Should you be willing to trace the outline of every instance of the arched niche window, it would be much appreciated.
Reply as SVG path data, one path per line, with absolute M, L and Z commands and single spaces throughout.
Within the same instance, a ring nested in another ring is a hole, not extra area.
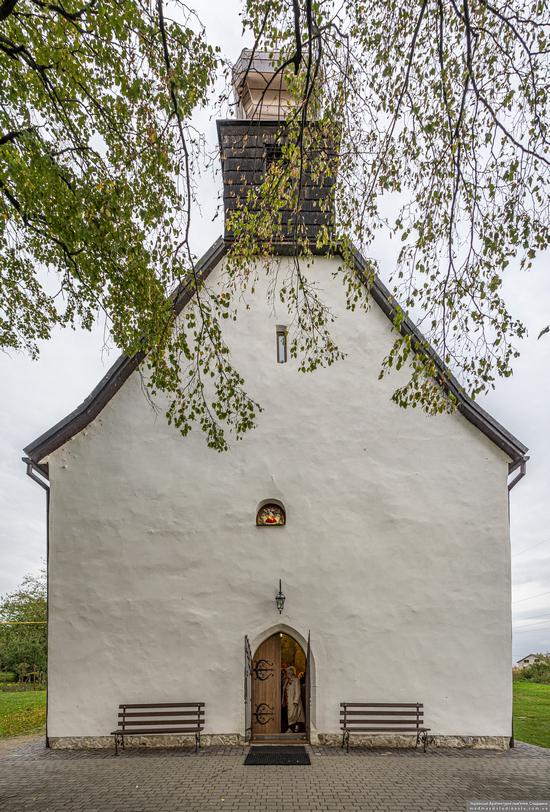
M 282 504 L 274 501 L 270 501 L 262 504 L 257 512 L 256 519 L 256 526 L 266 527 L 284 526 L 286 522 L 286 517 L 285 510 Z

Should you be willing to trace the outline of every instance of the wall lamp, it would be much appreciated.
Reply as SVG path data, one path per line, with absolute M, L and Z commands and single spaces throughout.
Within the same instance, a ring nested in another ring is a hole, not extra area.
M 279 590 L 275 598 L 276 605 L 280 615 L 284 608 L 286 598 L 282 591 L 281 578 L 279 581 Z

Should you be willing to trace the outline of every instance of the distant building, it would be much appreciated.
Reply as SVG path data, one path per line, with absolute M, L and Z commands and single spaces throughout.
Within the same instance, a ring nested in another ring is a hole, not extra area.
M 545 654 L 530 654 L 524 657 L 517 661 L 516 668 L 524 668 L 536 663 L 543 661 L 545 659 L 550 658 L 550 651 Z

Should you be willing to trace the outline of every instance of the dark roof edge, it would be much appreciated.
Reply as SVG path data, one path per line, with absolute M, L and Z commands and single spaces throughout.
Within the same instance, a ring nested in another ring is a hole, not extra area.
M 409 317 L 405 315 L 401 327 L 401 332 L 414 338 L 418 343 L 427 348 L 441 374 L 441 378 L 438 382 L 447 391 L 456 398 L 459 410 L 465 418 L 481 431 L 512 459 L 512 471 L 523 460 L 528 448 L 506 429 L 467 394 L 442 360 Z M 366 261 L 358 249 L 353 249 L 352 254 L 356 269 L 360 273 L 366 284 L 370 284 L 370 291 L 373 298 L 390 320 L 394 320 L 395 314 L 400 308 L 399 304 L 376 274 L 373 280 L 366 268 Z
M 87 398 L 72 412 L 26 447 L 23 452 L 34 462 L 38 463 L 89 424 L 101 411 L 141 362 L 145 354 L 141 352 L 132 357 L 121 355 Z M 440 384 L 457 399 L 459 412 L 511 458 L 510 470 L 514 470 L 524 458 L 528 448 L 524 445 L 466 394 L 455 377 L 451 374 L 442 360 L 429 345 L 423 335 L 409 318 L 405 317 L 401 326 L 402 332 L 412 336 L 423 346 L 427 346 L 441 374 Z M 398 303 L 378 277 L 371 278 L 365 259 L 355 248 L 352 253 L 356 269 L 369 287 L 373 299 L 392 322 L 399 307 Z M 226 253 L 228 244 L 220 236 L 197 264 L 197 270 L 205 279 Z M 182 284 L 174 294 L 174 308 L 178 315 L 192 296 L 194 289 L 193 284 Z M 275 246 L 275 253 L 288 253 L 288 245 Z
M 141 350 L 134 356 L 121 355 L 115 362 L 86 399 L 68 415 L 24 448 L 24 453 L 36 464 L 88 425 L 102 410 L 144 358 L 146 354 Z M 225 254 L 227 249 L 224 240 L 220 237 L 216 241 L 197 263 L 196 270 L 205 279 Z M 173 295 L 175 311 L 178 315 L 193 295 L 194 285 L 185 283 L 180 285 Z

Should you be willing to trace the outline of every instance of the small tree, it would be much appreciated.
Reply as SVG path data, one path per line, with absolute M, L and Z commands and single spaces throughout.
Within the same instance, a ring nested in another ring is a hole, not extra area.
M 46 673 L 47 664 L 47 598 L 46 573 L 44 569 L 38 576 L 26 576 L 18 590 L 3 597 L 0 602 L 0 668 L 15 671 L 21 680 L 29 671 Z

